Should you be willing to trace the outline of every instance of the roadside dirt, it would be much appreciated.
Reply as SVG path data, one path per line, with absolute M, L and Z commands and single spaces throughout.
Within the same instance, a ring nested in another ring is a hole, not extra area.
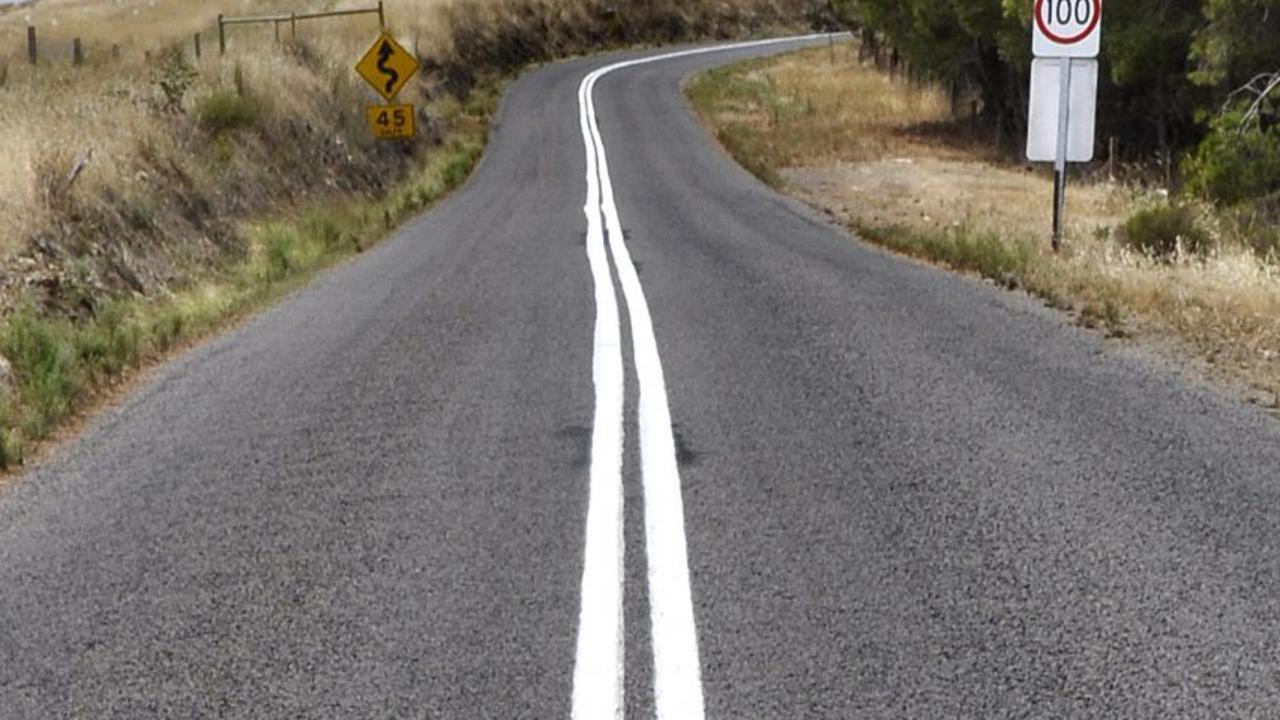
M 817 206 L 830 209 L 844 222 L 856 221 L 874 226 L 901 225 L 934 230 L 966 226 L 1029 237 L 1043 236 L 1048 241 L 1053 182 L 1042 173 L 994 166 L 981 161 L 928 157 L 919 151 L 898 157 L 835 165 L 787 169 L 780 172 L 789 190 Z M 1106 183 L 1071 186 L 1067 214 L 1067 234 L 1069 238 L 1109 233 L 1126 219 L 1133 201 L 1123 189 Z

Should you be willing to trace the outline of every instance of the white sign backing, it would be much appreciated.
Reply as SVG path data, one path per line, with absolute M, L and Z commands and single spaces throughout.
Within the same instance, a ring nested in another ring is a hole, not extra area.
M 1062 57 L 1093 58 L 1099 55 L 1102 21 L 1102 0 L 1036 0 L 1034 7 L 1033 34 L 1033 52 L 1036 57 Z
M 1027 159 L 1034 162 L 1053 162 L 1057 160 L 1061 71 L 1069 61 L 1071 68 L 1069 114 L 1067 122 L 1067 162 L 1088 162 L 1093 159 L 1095 140 L 1096 108 L 1096 94 L 1098 79 L 1098 64 L 1096 60 L 1059 58 L 1061 59 L 1034 59 L 1032 66 L 1030 107 L 1027 148 Z

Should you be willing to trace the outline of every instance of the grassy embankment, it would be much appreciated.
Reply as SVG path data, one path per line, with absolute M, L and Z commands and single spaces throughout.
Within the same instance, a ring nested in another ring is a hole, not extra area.
M 60 278 L 59 303 L 80 303 L 88 311 L 70 314 L 45 307 L 29 297 L 20 298 L 0 326 L 0 352 L 9 364 L 9 383 L 0 410 L 0 467 L 22 461 L 34 442 L 39 442 L 70 415 L 125 378 L 128 371 L 164 357 L 167 353 L 283 296 L 319 271 L 374 244 L 404 219 L 426 207 L 465 180 L 481 154 L 498 86 L 491 84 L 442 116 L 448 139 L 386 193 L 301 204 L 291 212 L 281 210 L 241 219 L 233 231 L 244 247 L 207 266 L 192 269 L 173 290 L 159 289 L 154 295 L 101 293 L 71 277 Z
M 387 3 L 389 24 L 406 46 L 417 47 L 425 68 L 400 98 L 426 110 L 431 120 L 419 123 L 422 137 L 413 145 L 377 145 L 364 128 L 363 106 L 376 99 L 350 69 L 377 31 L 371 19 L 303 24 L 297 38 L 275 43 L 268 28 L 233 28 L 228 56 L 219 58 L 210 22 L 215 15 L 371 5 L 361 0 L 233 0 L 221 9 L 188 0 L 124 0 L 111 4 L 45 0 L 38 5 L 0 14 L 0 126 L 6 130 L 0 149 L 0 374 L 0 467 L 19 463 L 42 438 L 138 367 L 263 305 L 325 267 L 362 249 L 464 180 L 479 157 L 503 81 L 530 64 L 607 47 L 757 35 L 802 22 L 807 0 L 751 0 L 733 5 L 671 0 L 619 7 L 602 0 L 406 0 Z M 88 60 L 78 69 L 54 51 L 34 69 L 18 59 L 28 19 L 40 28 L 42 47 L 58 48 L 81 36 Z M 191 34 L 203 32 L 203 59 L 193 58 Z
M 766 183 L 796 193 L 849 225 L 860 236 L 898 252 L 977 274 L 1012 288 L 1021 287 L 1113 336 L 1138 336 L 1175 350 L 1215 376 L 1248 385 L 1250 399 L 1274 408 L 1280 400 L 1280 271 L 1271 244 L 1259 241 L 1258 229 L 1233 223 L 1231 217 L 1196 206 L 1169 206 L 1160 193 L 1104 182 L 1076 182 L 1070 188 L 1065 249 L 1060 255 L 1049 251 L 1047 233 L 1051 179 L 1000 157 L 961 121 L 952 117 L 948 99 L 942 89 L 892 81 L 881 72 L 857 63 L 848 46 L 840 49 L 835 65 L 827 48 L 715 70 L 698 77 L 688 90 L 693 102 L 726 149 Z

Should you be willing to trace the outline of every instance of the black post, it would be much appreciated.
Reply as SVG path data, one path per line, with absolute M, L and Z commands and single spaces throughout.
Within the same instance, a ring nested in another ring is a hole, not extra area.
M 81 41 L 79 37 L 73 38 L 73 65 L 78 66 L 82 64 L 84 59 Z
M 28 40 L 28 56 L 31 65 L 36 65 L 38 60 L 37 39 L 36 30 L 34 26 L 28 26 L 27 30 Z
M 225 28 L 222 14 L 219 14 L 217 19 L 218 21 L 219 43 L 220 54 L 225 56 L 226 50 L 226 45 Z
M 296 13 L 291 13 L 290 21 L 291 27 L 291 39 L 296 41 L 296 31 L 297 27 L 296 23 L 297 19 L 296 17 Z
M 201 38 L 199 33 L 195 33 L 193 36 L 194 46 L 194 51 L 195 57 L 198 61 L 202 57 Z
M 1117 141 L 1115 136 L 1111 136 L 1109 139 L 1108 146 L 1109 151 L 1108 156 L 1108 178 L 1110 182 L 1115 182 L 1115 161 L 1116 157 Z
M 385 15 L 384 8 L 382 0 L 379 0 L 378 7 L 378 13 L 380 25 L 380 28 L 385 31 L 386 27 Z
M 1065 186 L 1066 182 L 1065 171 L 1055 169 L 1054 182 L 1053 225 L 1052 248 L 1055 253 L 1060 252 L 1062 239 L 1062 213 L 1065 196 Z

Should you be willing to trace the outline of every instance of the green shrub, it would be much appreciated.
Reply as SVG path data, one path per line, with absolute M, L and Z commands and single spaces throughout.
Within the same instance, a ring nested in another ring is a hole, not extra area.
M 747 129 L 731 123 L 717 132 L 717 138 L 729 153 L 739 164 L 763 183 L 775 189 L 782 189 L 785 185 L 783 178 L 763 159 L 755 147 Z
M 69 411 L 73 399 L 84 386 L 86 379 L 83 365 L 72 338 L 70 328 L 63 323 L 38 317 L 33 310 L 25 309 L 13 313 L 0 337 L 0 353 L 10 360 L 20 395 L 28 401 L 33 411 L 24 418 L 24 433 L 29 437 L 43 437 L 50 425 L 65 416 Z
M 1211 249 L 1212 240 L 1207 230 L 1201 226 L 1196 209 L 1188 204 L 1168 204 L 1141 210 L 1133 215 L 1124 225 L 1119 236 L 1122 245 L 1149 256 L 1159 258 L 1170 258 L 1180 250 L 1187 253 L 1202 254 Z
M 265 272 L 265 279 L 268 284 L 287 278 L 295 266 L 293 255 L 294 248 L 298 243 L 298 238 L 295 232 L 290 228 L 279 226 L 272 226 L 266 230 L 263 242 L 266 263 Z
M 257 124 L 261 117 L 261 111 L 257 104 L 251 99 L 229 90 L 218 90 L 200 99 L 196 103 L 196 117 L 200 127 L 211 133 L 217 134 L 242 128 L 251 127 Z
M 117 302 L 109 302 L 102 307 L 96 318 L 79 329 L 75 336 L 75 343 L 78 354 L 90 371 L 103 375 L 115 375 L 125 368 L 136 363 L 139 358 L 142 340 L 140 329 L 128 319 L 124 304 Z
M 155 82 L 163 97 L 161 102 L 162 108 L 167 112 L 179 113 L 183 111 L 183 104 L 187 93 L 191 88 L 199 74 L 189 63 L 179 48 L 170 48 L 162 51 L 159 61 L 159 68 L 156 73 Z
M 7 469 L 12 466 L 23 462 L 23 448 L 20 440 L 12 429 L 8 429 L 7 415 L 0 413 L 0 427 L 5 428 L 0 430 L 0 469 Z
M 1280 227 L 1271 225 L 1257 227 L 1246 238 L 1249 249 L 1260 259 L 1273 262 L 1280 260 Z
M 458 187 L 469 177 L 471 170 L 475 163 L 472 153 L 463 153 L 449 160 L 442 173 L 443 181 L 447 189 L 453 189 Z
M 1224 235 L 1240 246 L 1250 250 L 1258 258 L 1265 261 L 1280 261 L 1280 193 L 1271 196 L 1245 203 L 1221 214 L 1224 227 Z
M 152 345 L 160 352 L 166 352 L 181 341 L 188 329 L 185 315 L 180 307 L 170 306 L 161 310 L 152 321 L 149 333 Z
M 1240 129 L 1241 113 L 1227 113 L 1213 122 L 1209 133 L 1192 155 L 1188 158 L 1183 167 L 1189 190 L 1220 205 L 1234 205 L 1246 200 L 1265 196 L 1280 190 L 1280 124 L 1264 129 L 1259 126 Z
M 304 233 L 310 238 L 320 243 L 325 251 L 335 251 L 343 246 L 342 232 L 337 214 L 332 210 L 325 208 L 309 212 L 304 215 L 302 224 Z

